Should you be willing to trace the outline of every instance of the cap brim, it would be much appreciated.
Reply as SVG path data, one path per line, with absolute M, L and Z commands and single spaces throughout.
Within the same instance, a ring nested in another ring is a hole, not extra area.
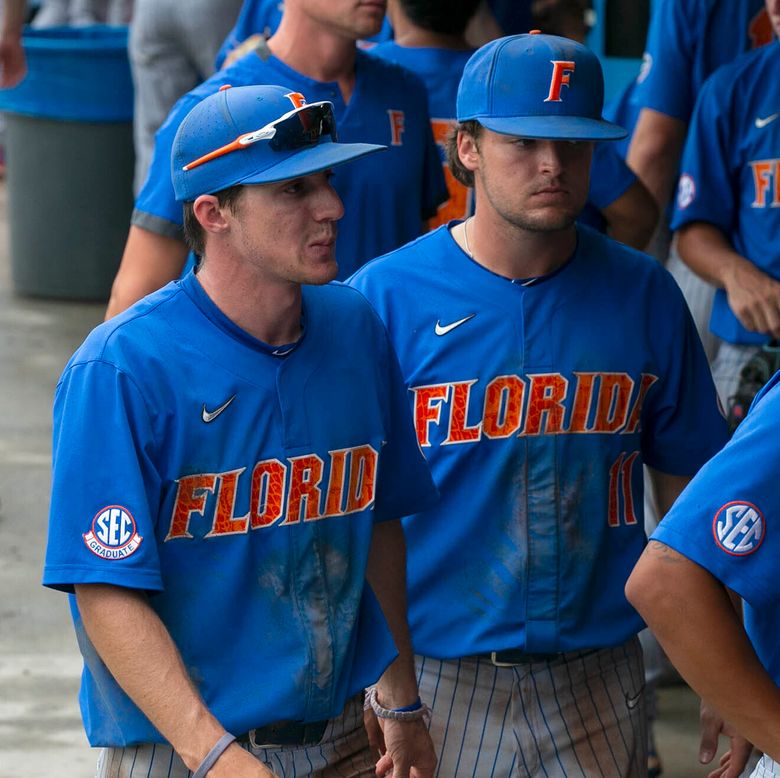
M 305 176 L 333 168 L 376 152 L 386 150 L 386 146 L 373 144 L 325 142 L 292 153 L 271 166 L 251 173 L 236 182 L 238 184 L 271 183 Z
M 629 134 L 627 130 L 613 123 L 603 120 L 578 117 L 545 115 L 547 116 L 501 117 L 475 117 L 480 124 L 488 129 L 498 133 L 537 139 L 602 141 L 623 139 Z

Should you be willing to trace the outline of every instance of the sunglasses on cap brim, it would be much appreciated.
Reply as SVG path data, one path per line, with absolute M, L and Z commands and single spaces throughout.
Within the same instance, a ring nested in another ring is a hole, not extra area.
M 229 153 L 246 149 L 256 142 L 268 141 L 270 148 L 277 152 L 292 151 L 317 144 L 321 138 L 329 136 L 333 142 L 337 142 L 337 135 L 332 102 L 322 101 L 301 106 L 286 113 L 279 118 L 257 130 L 243 134 L 230 143 L 208 153 L 185 165 L 182 170 L 188 171 Z

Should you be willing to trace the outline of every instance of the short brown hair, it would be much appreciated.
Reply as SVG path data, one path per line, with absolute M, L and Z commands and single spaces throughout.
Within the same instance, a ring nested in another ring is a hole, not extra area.
M 457 123 L 453 128 L 447 139 L 446 150 L 447 161 L 451 172 L 456 180 L 467 187 L 473 187 L 474 183 L 474 176 L 473 172 L 465 167 L 462 163 L 459 157 L 457 139 L 460 132 L 466 133 L 472 137 L 476 143 L 480 137 L 482 126 L 478 121 L 473 119 Z
M 183 230 L 185 242 L 197 257 L 199 265 L 205 251 L 205 231 L 195 216 L 193 202 L 184 202 L 184 209 Z M 220 207 L 227 207 L 232 213 L 236 212 L 237 205 L 243 191 L 243 185 L 235 185 L 212 194 L 217 198 Z

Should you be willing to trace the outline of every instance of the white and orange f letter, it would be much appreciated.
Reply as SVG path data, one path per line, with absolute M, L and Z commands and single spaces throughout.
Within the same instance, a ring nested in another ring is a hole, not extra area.
M 552 60 L 553 69 L 548 96 L 544 102 L 562 102 L 561 93 L 562 86 L 570 84 L 570 77 L 575 69 L 576 65 L 575 61 L 558 61 Z

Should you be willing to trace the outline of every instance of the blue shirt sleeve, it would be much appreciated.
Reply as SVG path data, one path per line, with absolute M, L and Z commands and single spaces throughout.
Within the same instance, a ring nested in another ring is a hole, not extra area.
M 735 188 L 730 167 L 732 156 L 731 102 L 728 88 L 719 71 L 706 81 L 700 93 L 689 129 L 682 159 L 681 170 L 671 227 L 677 229 L 690 222 L 703 221 L 713 224 L 728 233 L 732 229 L 736 207 Z
M 182 239 L 183 210 L 182 203 L 176 202 L 171 173 L 171 156 L 173 144 L 179 125 L 200 99 L 189 93 L 180 99 L 173 107 L 166 120 L 156 133 L 154 151 L 147 177 L 137 197 L 131 223 L 153 232 L 176 238 Z
M 56 390 L 54 408 L 53 465 L 49 534 L 43 584 L 72 592 L 72 584 L 99 583 L 151 590 L 163 589 L 155 533 L 156 518 L 161 494 L 161 481 L 149 457 L 153 444 L 152 424 L 145 404 L 132 378 L 106 361 L 93 360 L 74 364 L 67 368 Z
M 780 459 L 780 437 L 776 433 L 776 421 L 780 412 L 780 375 L 776 375 L 753 406 L 727 446 L 708 463 L 688 486 L 651 537 L 669 546 L 701 566 L 742 597 L 756 609 L 780 601 L 780 591 L 777 586 L 777 559 L 780 552 L 780 536 L 773 524 L 780 512 L 780 492 L 777 488 L 777 463 Z
M 694 9 L 691 0 L 657 0 L 651 21 L 643 62 L 632 99 L 641 108 L 646 107 L 687 122 L 692 110 L 695 97 L 692 84 L 693 59 L 697 44 L 697 36 L 703 34 L 699 28 L 704 12 L 703 8 Z
M 605 208 L 623 195 L 637 178 L 609 141 L 595 144 L 591 167 L 589 197 L 588 202 L 599 209 Z
M 642 450 L 645 463 L 661 472 L 673 475 L 692 475 L 725 444 L 728 438 L 727 426 L 717 396 L 708 362 L 687 305 L 675 280 L 664 270 L 660 275 L 665 289 L 655 289 L 647 292 L 668 303 L 663 312 L 664 321 L 657 323 L 659 344 L 666 343 L 659 355 L 662 360 L 658 386 L 650 390 L 642 424 Z
M 391 344 L 386 328 L 372 307 L 370 311 L 379 335 L 376 351 L 386 369 L 383 384 L 386 388 L 385 400 L 387 440 L 380 454 L 379 476 L 376 491 L 375 516 L 377 521 L 396 519 L 428 509 L 438 502 L 438 493 L 426 461 L 418 442 L 414 426 L 406 388 L 396 353 Z

